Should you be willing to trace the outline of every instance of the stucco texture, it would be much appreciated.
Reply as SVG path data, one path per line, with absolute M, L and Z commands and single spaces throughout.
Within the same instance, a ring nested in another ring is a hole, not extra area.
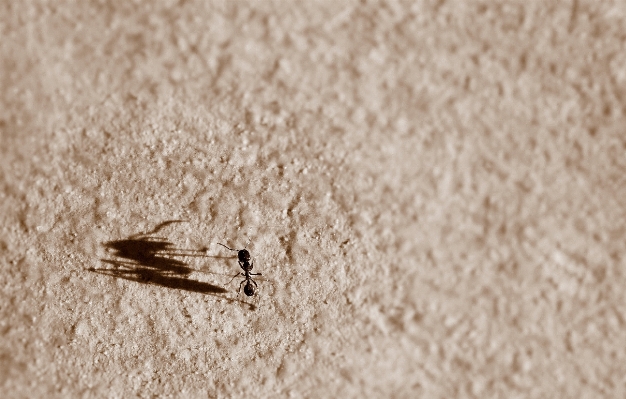
M 619 1 L 512 1 L 318 2 L 256 1 L 13 1 L 0 4 L 0 389 L 2 398 L 622 398 L 626 393 L 626 3 Z M 241 290 L 237 253 L 216 244 L 251 252 L 256 293 L 249 298 Z

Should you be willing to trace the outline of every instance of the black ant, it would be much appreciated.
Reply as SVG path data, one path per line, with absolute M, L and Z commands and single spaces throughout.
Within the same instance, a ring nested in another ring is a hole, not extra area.
M 253 296 L 255 293 L 257 287 L 258 289 L 257 283 L 253 280 L 251 276 L 256 275 L 263 275 L 260 273 L 251 273 L 253 266 L 253 261 L 251 260 L 251 256 L 249 252 L 246 248 L 240 250 L 232 249 L 223 244 L 219 243 L 218 244 L 232 251 L 236 251 L 238 258 L 238 262 L 244 273 L 239 272 L 231 279 L 229 283 L 235 278 L 239 276 L 244 276 L 245 280 L 241 281 L 238 292 L 239 293 L 241 289 L 241 286 L 245 281 L 244 292 L 247 296 Z

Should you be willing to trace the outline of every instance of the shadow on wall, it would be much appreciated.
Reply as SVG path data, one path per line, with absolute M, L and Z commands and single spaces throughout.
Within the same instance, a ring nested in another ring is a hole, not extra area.
M 161 223 L 150 232 L 136 234 L 124 239 L 107 242 L 103 244 L 115 258 L 100 260 L 115 267 L 111 268 L 90 268 L 86 270 L 104 275 L 141 283 L 198 293 L 213 295 L 225 300 L 248 305 L 252 310 L 255 306 L 244 301 L 228 298 L 222 295 L 228 292 L 225 288 L 208 283 L 187 278 L 195 270 L 175 257 L 207 257 L 204 249 L 177 249 L 167 238 L 152 236 L 170 224 L 184 222 L 180 220 L 172 220 Z

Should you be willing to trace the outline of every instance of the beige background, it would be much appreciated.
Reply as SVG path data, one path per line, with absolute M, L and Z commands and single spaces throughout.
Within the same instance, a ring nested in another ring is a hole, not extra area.
M 626 3 L 618 1 L 311 2 L 122 2 L 14 1 L 0 4 L 1 101 L 0 106 L 0 381 L 3 398 L 189 397 L 426 398 L 626 398 L 626 238 Z M 237 262 L 217 241 L 241 249 L 249 240 L 260 292 L 252 299 L 238 293 Z

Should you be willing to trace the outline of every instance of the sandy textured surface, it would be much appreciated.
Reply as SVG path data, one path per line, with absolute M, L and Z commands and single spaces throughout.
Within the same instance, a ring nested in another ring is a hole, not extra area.
M 605 1 L 417 2 L 413 4 L 365 2 L 159 2 L 116 2 L 14 2 L 0 5 L 0 384 L 3 398 L 183 397 L 188 398 L 626 398 L 626 3 Z M 252 252 L 259 292 L 252 299 L 238 293 L 237 259 L 217 242 Z

